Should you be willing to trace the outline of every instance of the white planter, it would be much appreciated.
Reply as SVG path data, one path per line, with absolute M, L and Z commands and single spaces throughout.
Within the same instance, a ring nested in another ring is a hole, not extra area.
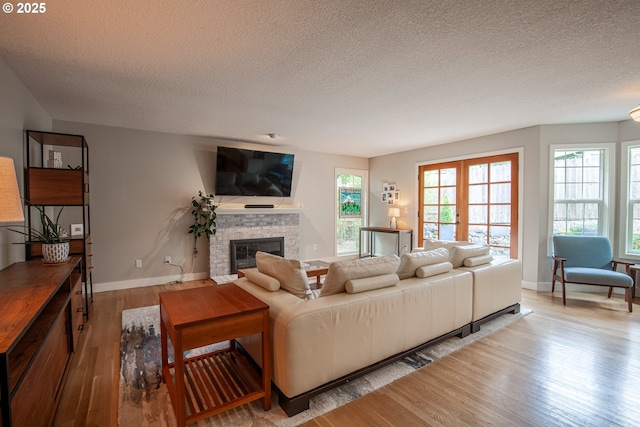
M 69 261 L 69 250 L 70 252 L 69 242 L 63 242 L 65 243 L 47 244 L 42 244 L 43 263 L 48 264 L 63 263 Z

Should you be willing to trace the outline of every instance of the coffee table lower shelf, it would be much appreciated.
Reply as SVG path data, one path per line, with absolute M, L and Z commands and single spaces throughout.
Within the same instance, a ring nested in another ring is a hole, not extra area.
M 190 424 L 229 409 L 265 397 L 265 391 L 262 387 L 261 377 L 253 365 L 240 353 L 233 347 L 193 357 L 184 360 L 184 374 L 186 409 L 186 424 Z M 175 364 L 171 363 L 163 369 L 164 379 L 167 385 L 169 393 L 175 407 L 177 396 L 175 382 Z

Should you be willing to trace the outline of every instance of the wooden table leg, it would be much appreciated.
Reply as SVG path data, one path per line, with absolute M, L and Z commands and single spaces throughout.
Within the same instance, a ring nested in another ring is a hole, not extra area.
M 271 408 L 271 380 L 272 358 L 270 339 L 270 327 L 269 312 L 265 310 L 263 317 L 262 348 L 262 373 L 263 387 L 265 391 L 265 395 L 263 399 L 263 409 L 268 412 Z
M 167 331 L 164 322 L 161 317 L 160 325 L 161 327 L 161 372 L 163 373 L 162 378 L 162 382 L 166 384 L 166 380 L 164 375 L 165 369 L 168 365 L 168 354 L 167 335 Z
M 186 427 L 185 390 L 184 365 L 181 335 L 179 331 L 176 335 L 176 342 L 173 343 L 174 349 L 174 364 L 176 397 L 175 402 L 175 412 L 177 424 L 178 427 Z

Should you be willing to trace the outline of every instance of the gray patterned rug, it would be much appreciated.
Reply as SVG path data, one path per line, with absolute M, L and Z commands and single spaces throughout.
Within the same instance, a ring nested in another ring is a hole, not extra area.
M 161 362 L 159 305 L 122 311 L 121 355 L 118 418 L 120 427 L 138 426 L 142 427 L 171 426 L 176 425 L 173 411 L 166 387 L 161 381 Z M 519 314 L 505 314 L 482 325 L 481 330 L 462 339 L 453 337 L 353 381 L 314 397 L 310 403 L 310 409 L 288 418 L 277 402 L 277 393 L 273 392 L 272 408 L 269 412 L 262 411 L 262 401 L 258 400 L 204 420 L 195 425 L 202 427 L 223 426 L 295 426 L 322 415 L 392 382 L 470 343 L 482 338 L 528 314 L 532 311 L 523 307 Z M 214 346 L 194 350 L 185 353 L 186 357 L 209 351 L 214 347 L 225 347 L 225 342 Z

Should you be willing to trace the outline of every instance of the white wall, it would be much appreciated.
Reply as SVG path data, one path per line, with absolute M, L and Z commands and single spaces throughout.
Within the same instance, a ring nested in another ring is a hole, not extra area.
M 31 128 L 50 131 L 52 124 L 52 119 L 31 95 L 17 78 L 13 72 L 0 57 L 0 108 L 0 156 L 13 158 L 20 190 L 24 194 L 23 188 L 24 176 L 23 169 L 24 135 L 23 130 Z M 25 249 L 23 245 L 12 243 L 25 241 L 19 234 L 11 232 L 3 226 L 0 230 L 0 269 L 19 261 L 23 261 L 25 256 Z
M 54 131 L 84 135 L 89 146 L 91 193 L 91 228 L 94 271 L 94 290 L 98 290 L 162 283 L 178 278 L 179 268 L 164 265 L 164 256 L 172 256 L 172 262 L 183 266 L 189 278 L 208 277 L 208 246 L 205 238 L 198 242 L 199 255 L 193 259 L 193 236 L 187 233 L 192 218 L 189 207 L 192 198 L 201 190 L 214 193 L 215 150 L 218 145 L 278 151 L 275 147 L 247 144 L 210 138 L 168 134 L 60 121 L 54 121 Z M 267 203 L 297 206 L 301 203 L 300 259 L 334 256 L 334 169 L 338 167 L 368 169 L 368 159 L 316 153 L 281 146 L 280 151 L 295 153 L 293 195 L 289 198 L 215 198 L 216 203 L 222 202 L 222 207 L 248 203 Z M 135 268 L 135 259 L 143 259 L 143 268 Z

